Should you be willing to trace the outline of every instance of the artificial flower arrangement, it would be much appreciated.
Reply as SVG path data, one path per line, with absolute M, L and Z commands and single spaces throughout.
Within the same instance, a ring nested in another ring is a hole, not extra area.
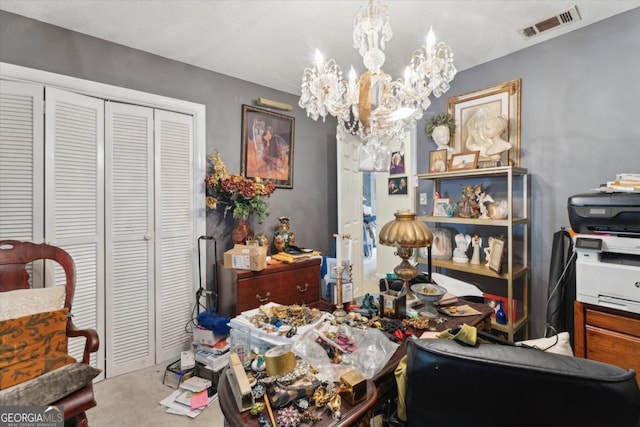
M 263 180 L 258 177 L 251 179 L 235 174 L 229 174 L 225 164 L 222 160 L 220 155 L 217 151 L 209 159 L 213 165 L 213 172 L 205 178 L 207 202 L 207 207 L 216 210 L 218 203 L 225 204 L 225 215 L 230 209 L 235 219 L 247 220 L 251 213 L 255 213 L 260 224 L 264 222 L 265 217 L 269 215 L 269 207 L 266 199 L 275 191 L 275 186 L 270 180 Z

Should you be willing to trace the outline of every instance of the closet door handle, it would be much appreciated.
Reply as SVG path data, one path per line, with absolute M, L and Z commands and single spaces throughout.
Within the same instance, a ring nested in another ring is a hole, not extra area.
M 144 240 L 148 241 L 152 239 L 153 237 L 151 233 L 149 233 L 144 235 Z
M 256 294 L 256 298 L 258 301 L 262 303 L 268 301 L 270 297 L 270 292 L 267 292 L 266 296 L 263 298 L 258 294 Z
M 305 283 L 305 286 L 303 290 L 300 285 L 298 285 L 296 286 L 298 291 L 301 293 L 307 292 L 309 290 L 309 286 L 308 283 Z

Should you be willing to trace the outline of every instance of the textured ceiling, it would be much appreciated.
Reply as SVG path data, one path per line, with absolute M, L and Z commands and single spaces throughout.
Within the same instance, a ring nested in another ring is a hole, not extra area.
M 288 1 L 146 0 L 0 0 L 1 9 L 182 62 L 294 94 L 300 94 L 300 82 L 303 69 L 311 64 L 315 48 L 319 48 L 326 58 L 334 58 L 346 73 L 352 64 L 358 73 L 364 70 L 361 57 L 352 46 L 353 17 L 365 2 L 361 0 Z M 530 0 L 508 1 L 412 1 L 386 0 L 394 34 L 385 51 L 387 59 L 383 69 L 394 77 L 400 77 L 413 51 L 422 44 L 431 25 L 439 41 L 444 41 L 452 47 L 457 70 L 464 70 L 640 6 L 640 1 L 592 1 Z M 569 9 L 576 4 L 582 19 L 567 26 L 553 29 L 526 41 L 517 30 L 531 25 Z

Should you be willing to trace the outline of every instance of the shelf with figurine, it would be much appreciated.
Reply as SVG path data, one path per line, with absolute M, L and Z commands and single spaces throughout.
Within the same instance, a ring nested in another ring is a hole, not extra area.
M 461 170 L 423 174 L 418 175 L 418 180 L 432 183 L 433 201 L 427 208 L 428 213 L 417 218 L 430 224 L 434 237 L 432 244 L 432 267 L 440 271 L 445 270 L 449 274 L 469 274 L 484 277 L 481 282 L 497 288 L 509 306 L 519 298 L 521 310 L 516 318 L 508 317 L 506 325 L 492 321 L 493 329 L 503 333 L 513 341 L 517 332 L 524 328 L 525 335 L 528 322 L 529 242 L 529 198 L 528 193 L 529 179 L 526 169 L 508 166 L 490 168 Z M 415 260 L 423 265 L 429 262 L 423 252 L 419 249 Z

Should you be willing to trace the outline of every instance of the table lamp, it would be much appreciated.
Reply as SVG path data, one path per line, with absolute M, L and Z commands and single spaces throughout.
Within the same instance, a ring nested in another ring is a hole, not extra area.
M 397 255 L 403 260 L 400 264 L 394 268 L 394 272 L 403 282 L 403 287 L 400 295 L 406 294 L 408 300 L 416 298 L 410 289 L 408 282 L 418 274 L 418 269 L 407 260 L 412 257 L 414 248 L 426 247 L 430 248 L 432 241 L 432 232 L 424 222 L 416 220 L 416 213 L 408 211 L 396 211 L 394 220 L 387 222 L 380 231 L 379 236 L 379 243 L 386 246 L 392 246 L 397 248 Z

